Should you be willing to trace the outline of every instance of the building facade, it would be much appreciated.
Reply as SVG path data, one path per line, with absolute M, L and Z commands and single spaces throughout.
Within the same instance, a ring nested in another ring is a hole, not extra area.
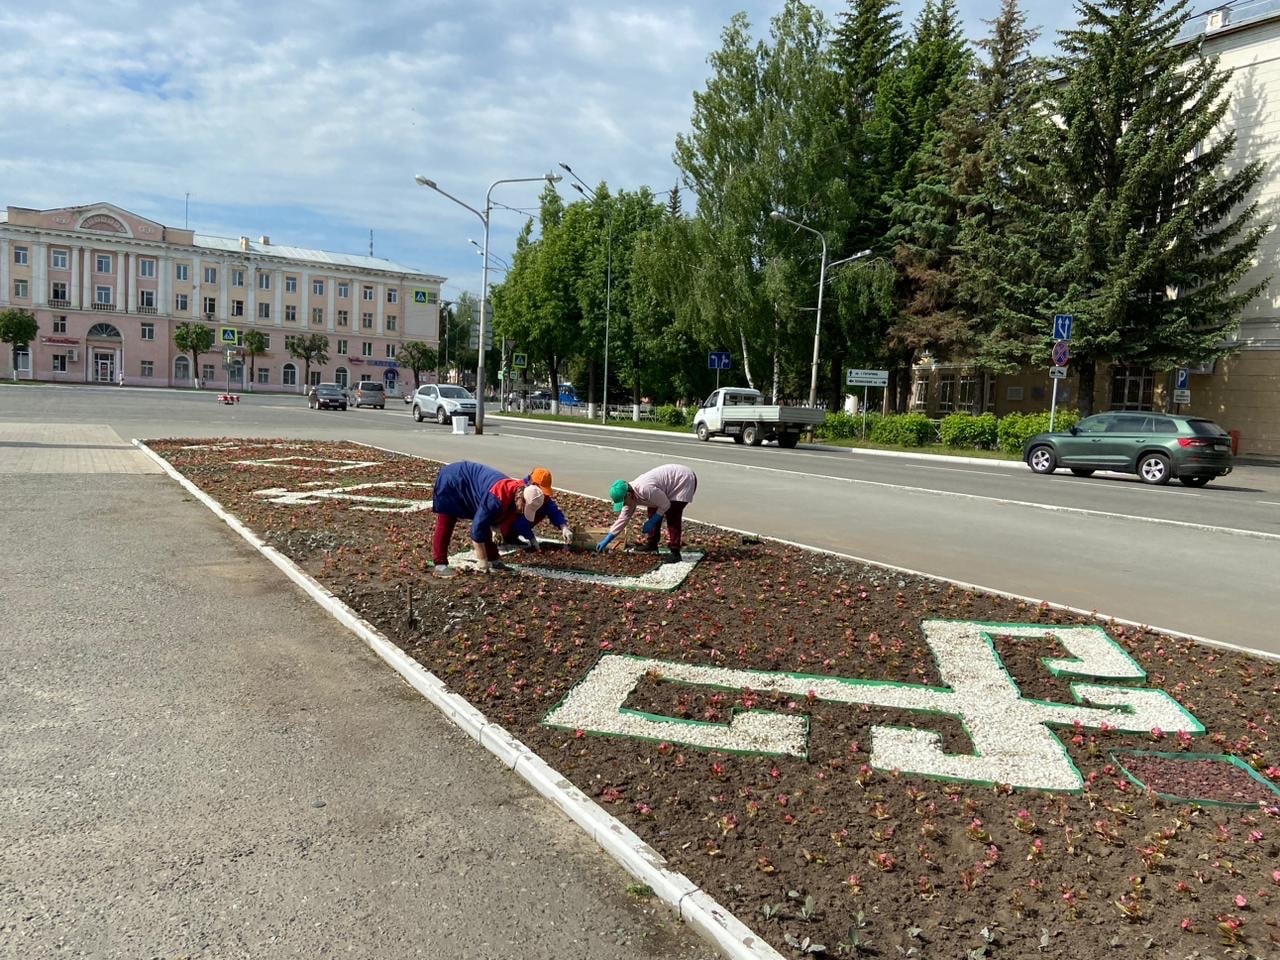
M 418 272 L 384 259 L 273 245 L 269 237 L 228 239 L 165 226 L 105 203 L 48 210 L 9 207 L 0 225 L 0 309 L 30 309 L 39 325 L 36 340 L 17 355 L 17 376 L 40 381 L 303 392 L 304 364 L 289 353 L 290 338 L 319 333 L 328 338 L 328 364 L 310 366 L 310 383 L 379 380 L 395 396 L 404 372 L 395 360 L 403 343 L 418 341 L 435 348 L 439 341 L 440 288 L 445 278 Z M 214 330 L 214 350 L 194 361 L 175 347 L 174 330 L 183 322 L 199 322 Z M 263 334 L 267 349 L 249 357 L 244 348 L 244 335 L 251 330 Z M 2 351 L 5 376 L 13 375 L 12 351 Z

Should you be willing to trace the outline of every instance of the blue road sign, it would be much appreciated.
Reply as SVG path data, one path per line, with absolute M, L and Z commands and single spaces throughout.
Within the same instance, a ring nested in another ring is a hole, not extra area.
M 1068 362 L 1070 354 L 1069 347 L 1069 341 L 1065 340 L 1058 340 L 1054 343 L 1051 354 L 1053 365 L 1058 366 L 1066 366 Z
M 1178 368 L 1176 374 L 1175 389 L 1180 390 L 1189 390 L 1189 368 Z
M 1072 336 L 1073 315 L 1067 314 L 1059 314 L 1054 316 L 1053 321 L 1053 340 L 1070 340 Z
M 708 353 L 708 369 L 717 370 L 727 370 L 731 369 L 731 361 L 729 351 L 716 351 Z

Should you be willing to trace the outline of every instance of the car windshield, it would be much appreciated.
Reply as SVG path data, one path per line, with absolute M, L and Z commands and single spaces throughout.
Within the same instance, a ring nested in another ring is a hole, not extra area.
M 439 387 L 439 393 L 441 397 L 464 399 L 472 399 L 472 395 L 464 388 L 449 385 Z
M 1222 437 L 1227 436 L 1227 432 L 1219 425 L 1214 421 L 1202 419 L 1187 420 L 1187 425 L 1191 432 L 1197 436 L 1218 437 Z
M 337 385 L 329 384 L 321 384 L 316 388 L 319 393 L 340 393 L 341 389 Z
M 378 392 L 382 390 L 382 386 L 379 384 L 371 382 L 362 382 L 359 387 L 361 390 Z

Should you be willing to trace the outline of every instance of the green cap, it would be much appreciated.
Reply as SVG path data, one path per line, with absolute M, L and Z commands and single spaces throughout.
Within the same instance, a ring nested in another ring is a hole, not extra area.
M 613 513 L 621 512 L 624 507 L 626 498 L 629 488 L 627 482 L 623 480 L 617 480 L 611 485 L 609 493 L 612 501 Z

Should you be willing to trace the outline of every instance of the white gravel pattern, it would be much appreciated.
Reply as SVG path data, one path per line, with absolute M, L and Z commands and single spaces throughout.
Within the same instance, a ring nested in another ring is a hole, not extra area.
M 302 506 L 313 505 L 327 499 L 348 501 L 352 503 L 354 509 L 378 512 L 391 512 L 407 513 L 428 510 L 432 507 L 432 499 L 418 500 L 399 497 L 383 497 L 355 493 L 361 490 L 412 487 L 420 487 L 426 492 L 431 490 L 431 483 L 387 481 L 324 489 L 292 490 L 285 488 L 270 488 L 254 491 L 255 496 L 259 496 L 274 504 L 286 506 Z
M 234 461 L 235 464 L 268 468 L 301 469 L 311 468 L 318 464 L 332 464 L 333 466 L 323 468 L 328 472 L 339 472 L 367 468 L 381 465 L 381 461 L 360 461 L 304 456 L 291 456 L 285 457 L 257 459 Z
M 655 569 L 640 576 L 621 576 L 544 568 L 514 564 L 509 569 L 524 575 L 556 580 L 564 580 L 634 590 L 669 591 L 680 586 L 704 556 L 702 552 L 684 551 L 680 562 L 662 564 Z M 460 552 L 450 556 L 449 564 L 464 569 L 475 569 L 477 562 L 472 552 Z M 499 549 L 503 556 L 523 550 L 520 546 L 508 545 Z

